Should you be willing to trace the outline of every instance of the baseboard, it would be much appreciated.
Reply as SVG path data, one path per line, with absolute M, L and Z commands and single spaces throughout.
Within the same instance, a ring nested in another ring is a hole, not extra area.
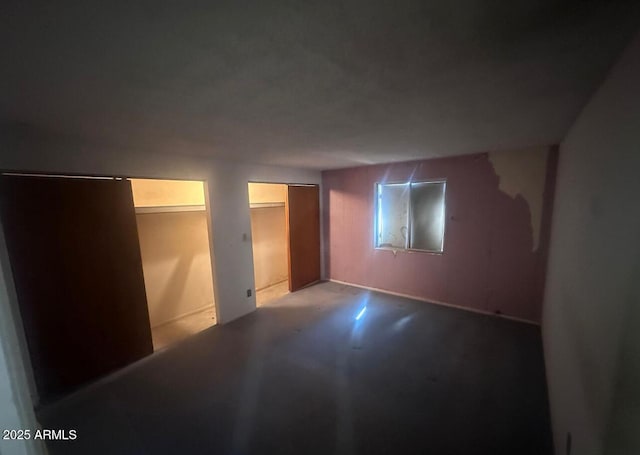
M 178 320 L 179 319 L 198 313 L 214 307 L 214 303 L 212 302 L 196 309 L 186 312 L 176 316 L 173 318 L 156 325 L 150 327 L 153 329 L 169 324 Z
M 329 281 L 339 284 L 346 285 L 368 290 L 411 299 L 448 307 L 470 312 L 496 317 L 515 321 L 531 325 L 540 326 L 540 323 L 525 319 L 507 315 L 494 313 L 487 311 L 449 303 L 408 294 L 400 293 L 383 289 L 366 286 L 348 282 L 333 279 L 329 279 Z
M 317 280 L 312 282 L 311 282 L 305 285 L 298 289 L 298 291 L 315 285 L 323 281 L 321 280 Z
M 285 278 L 281 280 L 267 285 L 260 288 L 256 288 L 256 292 L 260 292 L 261 291 L 269 288 L 270 287 L 275 286 L 284 282 L 288 282 L 288 278 Z

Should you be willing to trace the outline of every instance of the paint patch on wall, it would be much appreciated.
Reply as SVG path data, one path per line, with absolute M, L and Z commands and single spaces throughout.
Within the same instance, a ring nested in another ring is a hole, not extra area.
M 544 198 L 544 193 L 549 147 L 539 147 L 520 151 L 498 152 L 489 152 L 488 157 L 499 179 L 499 189 L 504 193 L 515 199 L 519 194 L 526 201 L 529 207 L 533 240 L 532 252 L 537 250 L 539 246 Z

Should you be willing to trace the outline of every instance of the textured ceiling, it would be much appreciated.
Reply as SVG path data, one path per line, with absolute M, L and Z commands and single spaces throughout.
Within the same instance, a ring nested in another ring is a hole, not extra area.
M 2 50 L 0 122 L 16 122 L 134 151 L 204 155 L 255 162 L 320 169 L 558 143 L 640 24 L 640 1 L 508 1 L 504 0 L 414 1 L 261 1 L 175 2 L 172 7 L 159 2 L 49 2 L 39 6 L 27 1 L 4 1 L 0 7 Z

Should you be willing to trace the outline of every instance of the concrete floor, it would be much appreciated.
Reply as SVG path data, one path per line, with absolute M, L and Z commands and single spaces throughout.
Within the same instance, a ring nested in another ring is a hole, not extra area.
M 155 327 L 151 328 L 154 351 L 162 350 L 169 345 L 183 340 L 216 324 L 215 313 L 215 309 L 213 306 L 204 310 L 186 316 L 171 322 Z
M 289 293 L 288 280 L 286 280 L 263 289 L 256 291 L 256 306 L 260 307 L 274 300 L 282 297 Z
M 48 442 L 51 454 L 400 454 L 468 455 L 473 454 L 552 454 L 548 410 L 539 327 L 330 283 L 324 283 L 287 295 L 230 324 L 213 327 L 145 359 L 119 373 L 37 412 L 43 428 L 77 430 L 77 440 Z M 354 318 L 367 306 L 359 321 Z

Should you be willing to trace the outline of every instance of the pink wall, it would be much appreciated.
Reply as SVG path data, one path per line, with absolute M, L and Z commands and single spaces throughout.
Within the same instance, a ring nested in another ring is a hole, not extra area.
M 554 147 L 548 156 L 539 247 L 533 252 L 533 236 L 528 202 L 521 196 L 511 197 L 498 188 L 499 179 L 486 153 L 456 157 L 326 171 L 322 173 L 323 195 L 323 216 L 326 251 L 326 278 L 382 289 L 489 312 L 496 312 L 536 322 L 540 320 L 557 158 L 557 152 Z M 374 249 L 374 188 L 376 182 L 447 178 L 444 254 L 398 251 L 397 256 L 388 250 Z

